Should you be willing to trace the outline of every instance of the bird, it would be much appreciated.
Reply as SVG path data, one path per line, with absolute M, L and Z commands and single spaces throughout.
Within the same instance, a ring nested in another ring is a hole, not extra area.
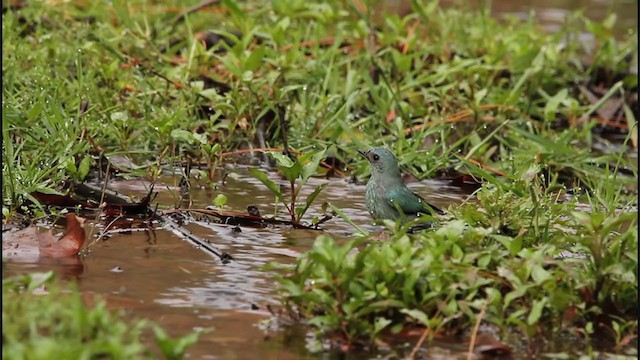
M 367 184 L 365 194 L 366 206 L 370 214 L 374 219 L 388 219 L 404 223 L 423 214 L 433 215 L 438 214 L 443 215 L 444 211 L 431 204 L 408 188 L 402 179 L 400 169 L 396 158 L 392 152 L 383 147 L 374 147 L 364 151 L 356 150 L 368 160 L 372 170 L 372 174 Z

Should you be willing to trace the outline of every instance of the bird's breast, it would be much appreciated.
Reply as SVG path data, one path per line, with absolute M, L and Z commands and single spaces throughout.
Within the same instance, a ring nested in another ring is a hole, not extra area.
M 390 206 L 386 198 L 386 191 L 383 185 L 373 177 L 367 185 L 365 194 L 366 202 L 366 206 L 369 212 L 374 219 L 396 219 L 398 215 L 396 210 Z

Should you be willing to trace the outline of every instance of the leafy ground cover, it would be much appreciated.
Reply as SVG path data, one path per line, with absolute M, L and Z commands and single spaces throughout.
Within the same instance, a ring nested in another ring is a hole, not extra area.
M 495 325 L 503 334 L 512 331 L 533 337 L 566 332 L 588 339 L 605 333 L 622 352 L 637 334 L 637 163 L 629 155 L 637 146 L 637 38 L 613 38 L 614 15 L 596 23 L 575 12 L 556 34 L 543 33 L 533 21 L 493 20 L 488 13 L 442 8 L 434 1 L 414 1 L 411 15 L 379 14 L 377 3 L 286 1 L 243 3 L 223 1 L 188 10 L 179 2 L 152 3 L 140 1 L 86 4 L 14 3 L 3 8 L 3 210 L 5 222 L 21 211 L 40 216 L 43 210 L 33 192 L 66 192 L 70 183 L 95 180 L 107 161 L 122 154 L 141 166 L 113 176 L 145 176 L 154 181 L 162 171 L 194 162 L 199 181 L 214 187 L 217 165 L 246 160 L 238 156 L 256 149 L 275 149 L 286 154 L 323 154 L 328 177 L 350 174 L 355 181 L 363 181 L 369 173 L 366 163 L 355 150 L 375 145 L 389 146 L 409 173 L 420 179 L 439 177 L 470 180 L 478 189 L 466 204 L 450 208 L 437 229 L 416 234 L 387 223 L 390 238 L 381 244 L 360 238 L 342 246 L 324 236 L 281 281 L 283 301 L 294 318 L 306 320 L 312 326 L 350 346 L 368 344 L 403 327 L 422 326 L 436 333 L 457 334 L 481 321 Z M 302 205 L 295 191 L 290 199 L 263 173 L 253 172 L 287 208 L 283 215 L 299 223 L 316 196 L 309 196 Z M 297 178 L 301 187 L 318 168 L 319 158 L 312 157 L 312 168 L 292 170 L 300 162 L 276 155 L 277 166 L 294 189 Z M 593 43 L 579 41 L 582 33 L 592 34 Z

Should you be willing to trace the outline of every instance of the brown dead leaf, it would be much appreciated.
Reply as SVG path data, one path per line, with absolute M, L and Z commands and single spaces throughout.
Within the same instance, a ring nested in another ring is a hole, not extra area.
M 74 214 L 66 214 L 66 222 L 67 220 L 64 235 L 57 241 L 50 230 L 46 232 L 37 234 L 39 244 L 40 256 L 43 257 L 57 258 L 73 256 L 77 255 L 85 240 L 85 233 L 83 225 L 85 221 L 85 218 L 78 217 Z
M 506 355 L 511 354 L 512 351 L 510 347 L 496 339 L 492 334 L 486 333 L 481 333 L 477 335 L 475 341 L 474 352 L 492 356 L 502 355 Z
M 626 336 L 620 341 L 619 346 L 626 346 L 635 338 L 637 338 L 637 335 L 635 334 L 631 334 Z
M 10 231 L 3 233 L 2 244 L 2 257 L 8 259 L 15 261 L 30 262 L 38 262 L 39 253 L 37 235 L 37 227 L 28 227 L 24 229 L 16 231 Z
M 73 207 L 80 206 L 86 208 L 94 208 L 94 206 L 85 202 L 79 201 L 73 198 L 69 195 L 48 194 L 35 191 L 30 194 L 40 202 L 44 204 L 52 206 L 69 207 Z
M 619 111 L 621 107 L 624 102 L 624 99 L 620 97 L 613 97 L 605 101 L 603 105 L 596 109 L 596 113 L 601 117 L 607 120 L 611 119 L 615 113 Z M 600 100 L 594 93 L 584 86 L 580 85 L 577 87 L 580 91 L 587 99 L 592 105 L 596 104 Z

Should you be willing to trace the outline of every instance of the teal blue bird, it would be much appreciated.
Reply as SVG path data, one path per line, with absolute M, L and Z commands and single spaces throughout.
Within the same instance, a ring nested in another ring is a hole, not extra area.
M 365 195 L 366 201 L 366 206 L 369 212 L 374 219 L 390 219 L 396 221 L 404 222 L 414 219 L 422 214 L 445 214 L 442 210 L 433 205 L 429 204 L 426 200 L 413 192 L 407 187 L 402 179 L 400 169 L 396 158 L 388 149 L 380 147 L 375 147 L 365 151 L 358 150 L 358 152 L 368 160 L 372 170 L 372 174 L 367 184 Z

